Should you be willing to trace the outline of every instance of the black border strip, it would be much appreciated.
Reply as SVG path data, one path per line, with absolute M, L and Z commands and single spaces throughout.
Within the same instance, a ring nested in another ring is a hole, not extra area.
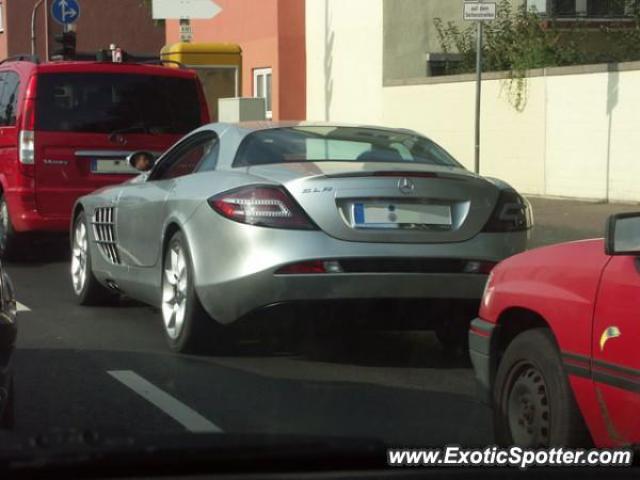
M 640 393 L 640 381 L 635 381 L 598 371 L 594 371 L 592 374 L 593 380 L 601 383 L 619 388 L 636 393 Z
M 564 366 L 568 374 L 581 377 L 591 379 L 591 371 L 587 368 L 582 367 L 572 364 L 568 363 L 564 363 Z
M 591 378 L 595 381 L 604 384 L 612 386 L 636 393 L 640 393 L 640 370 L 635 369 L 614 364 L 600 360 L 590 358 L 586 356 L 568 352 L 562 352 L 564 366 L 568 374 L 585 378 Z M 639 378 L 628 378 L 630 376 Z M 592 363 L 594 368 L 591 368 Z
M 603 361 L 597 359 L 593 359 L 592 362 L 595 366 L 601 368 L 605 368 L 608 370 L 628 375 L 640 377 L 640 370 Z
M 563 364 L 567 372 L 572 375 L 588 378 L 591 378 L 591 363 L 589 357 L 568 352 L 562 352 Z

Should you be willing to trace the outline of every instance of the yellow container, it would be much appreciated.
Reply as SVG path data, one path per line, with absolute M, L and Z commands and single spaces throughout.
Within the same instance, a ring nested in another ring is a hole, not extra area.
M 180 63 L 197 72 L 202 83 L 207 100 L 212 121 L 218 121 L 218 98 L 240 97 L 242 89 L 242 51 L 239 45 L 227 43 L 186 43 L 182 42 L 165 46 L 161 51 L 160 55 L 161 59 Z M 174 63 L 167 65 L 177 67 Z

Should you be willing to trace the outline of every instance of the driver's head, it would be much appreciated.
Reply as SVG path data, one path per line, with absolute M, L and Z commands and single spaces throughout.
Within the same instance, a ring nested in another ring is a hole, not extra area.
M 138 153 L 133 157 L 132 162 L 133 166 L 138 170 L 144 172 L 149 171 L 153 166 L 153 158 L 149 154 L 145 153 Z

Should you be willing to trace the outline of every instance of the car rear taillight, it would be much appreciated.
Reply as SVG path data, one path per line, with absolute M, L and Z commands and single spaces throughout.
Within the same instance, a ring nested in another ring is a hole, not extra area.
M 289 229 L 316 230 L 317 228 L 302 209 L 288 193 L 281 188 L 272 186 L 252 186 L 237 189 L 214 196 L 208 200 L 211 207 L 219 214 L 231 220 L 241 223 L 265 227 Z
M 26 91 L 20 123 L 19 144 L 19 164 L 21 173 L 28 176 L 34 176 L 35 156 L 35 121 L 36 99 L 37 78 L 35 75 L 30 78 Z
M 501 191 L 495 208 L 483 231 L 492 233 L 501 232 L 511 232 L 529 230 L 533 225 L 533 216 L 531 207 L 528 201 L 525 199 L 514 190 L 504 190 Z

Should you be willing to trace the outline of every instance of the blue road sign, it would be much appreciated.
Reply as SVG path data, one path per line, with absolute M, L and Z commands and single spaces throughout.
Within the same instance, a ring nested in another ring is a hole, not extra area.
M 80 14 L 80 6 L 77 0 L 53 0 L 51 8 L 51 14 L 55 21 L 61 24 L 66 25 L 74 23 L 77 21 Z

